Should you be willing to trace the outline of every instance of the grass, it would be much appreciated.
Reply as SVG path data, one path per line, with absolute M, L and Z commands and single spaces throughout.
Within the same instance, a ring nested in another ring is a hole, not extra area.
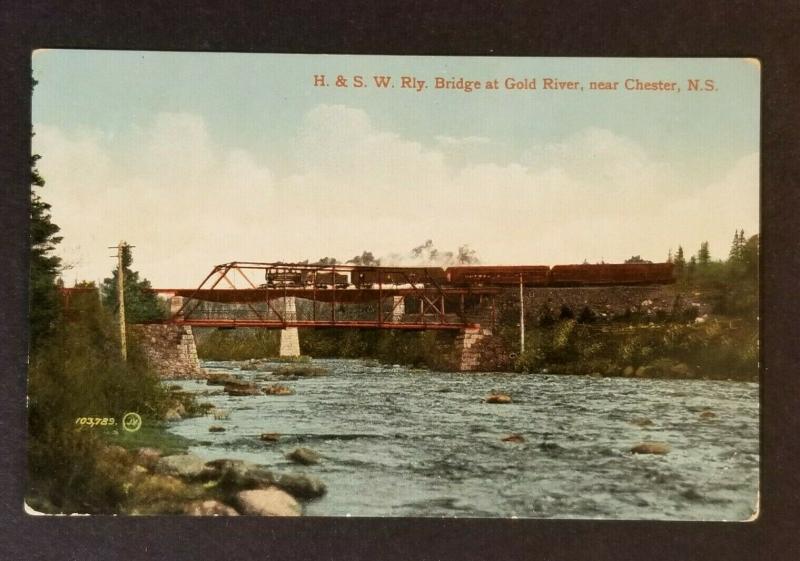
M 190 445 L 195 444 L 194 440 L 171 433 L 166 430 L 166 424 L 159 422 L 149 422 L 145 421 L 140 429 L 135 432 L 120 430 L 116 433 L 108 432 L 105 440 L 110 444 L 118 445 L 130 450 L 147 447 L 161 450 L 163 455 L 171 455 L 187 452 Z

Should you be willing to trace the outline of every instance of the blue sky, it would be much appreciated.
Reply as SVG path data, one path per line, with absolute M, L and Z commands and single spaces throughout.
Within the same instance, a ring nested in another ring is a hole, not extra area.
M 635 253 L 657 261 L 682 243 L 691 254 L 704 239 L 722 257 L 736 227 L 753 234 L 758 228 L 759 64 L 750 59 L 637 59 L 398 57 L 42 50 L 34 53 L 34 149 L 43 156 L 40 168 L 48 183 L 43 191 L 66 238 L 60 250 L 72 267 L 65 280 L 101 278 L 110 267 L 106 247 L 123 238 L 136 246 L 136 266 L 156 284 L 194 285 L 213 264 L 234 259 L 295 260 L 332 255 L 345 259 L 365 249 L 398 262 L 414 246 L 431 237 L 442 250 L 468 243 L 486 263 L 547 263 L 621 260 Z M 500 81 L 501 90 L 466 93 L 432 88 L 436 77 Z M 627 79 L 676 81 L 682 92 L 628 92 L 621 85 Z M 365 76 L 367 88 L 313 87 L 313 75 Z M 541 79 L 580 80 L 584 91 L 543 91 Z M 506 77 L 538 79 L 535 92 L 501 89 Z M 712 93 L 685 92 L 690 78 L 714 79 L 718 90 Z M 420 92 L 399 88 L 400 76 L 415 76 L 432 86 Z M 620 81 L 618 91 L 587 91 L 591 80 Z M 378 89 L 370 83 L 373 75 L 392 75 L 396 88 Z

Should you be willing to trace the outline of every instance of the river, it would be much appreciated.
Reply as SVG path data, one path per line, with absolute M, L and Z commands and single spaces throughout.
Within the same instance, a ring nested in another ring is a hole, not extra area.
M 745 520 L 753 514 L 757 500 L 759 465 L 758 384 L 719 381 L 659 380 L 495 373 L 489 374 L 438 373 L 353 360 L 313 360 L 314 364 L 331 370 L 328 376 L 283 381 L 297 393 L 290 396 L 229 396 L 202 382 L 178 382 L 185 390 L 212 393 L 198 398 L 231 412 L 227 421 L 200 416 L 172 423 L 169 430 L 197 441 L 189 451 L 209 459 L 238 458 L 269 466 L 277 472 L 306 472 L 320 477 L 329 488 L 326 497 L 305 504 L 306 516 L 415 516 L 645 519 L 668 520 Z M 320 464 L 305 467 L 290 463 L 284 455 L 299 446 L 309 447 L 324 456 Z M 630 448 L 643 441 L 667 442 L 672 450 L 666 455 L 632 455 Z M 233 363 L 208 362 L 203 365 L 213 371 L 229 371 L 246 379 L 266 373 L 239 370 Z M 512 395 L 512 404 L 486 404 L 482 400 L 493 388 Z M 258 439 L 265 432 L 281 433 L 281 440 L 273 445 Z M 521 435 L 525 442 L 505 442 L 500 439 L 512 433 Z M 210 425 L 222 425 L 227 431 L 209 434 Z

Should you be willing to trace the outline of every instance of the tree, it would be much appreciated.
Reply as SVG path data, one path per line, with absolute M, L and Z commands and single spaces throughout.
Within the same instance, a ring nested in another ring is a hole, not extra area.
M 742 248 L 742 263 L 747 273 L 756 277 L 758 272 L 759 250 L 759 235 L 757 234 L 749 238 Z
M 693 276 L 697 267 L 697 260 L 695 256 L 692 256 L 688 264 L 687 271 L 687 275 L 690 280 Z
M 710 260 L 710 256 L 709 245 L 708 240 L 701 243 L 697 258 L 698 263 L 702 268 L 709 264 Z
M 338 264 L 338 260 L 336 258 L 332 257 L 323 257 L 316 262 L 315 265 L 320 265 L 324 266 L 329 265 L 334 265 Z
M 745 244 L 744 229 L 735 231 L 729 254 L 729 261 L 736 264 L 741 263 L 743 258 L 743 251 Z
M 685 267 L 686 263 L 682 246 L 679 245 L 676 254 L 674 258 L 674 265 L 676 272 L 680 275 L 683 271 Z
M 62 266 L 60 257 L 53 255 L 53 251 L 62 238 L 56 235 L 61 229 L 52 222 L 50 213 L 51 205 L 45 202 L 34 189 L 44 187 L 45 181 L 36 168 L 36 164 L 41 156 L 34 154 L 30 158 L 31 176 L 30 230 L 29 235 L 30 244 L 29 303 L 30 331 L 30 345 L 32 350 L 37 348 L 43 337 L 50 333 L 59 313 L 60 304 L 56 281 Z
M 652 263 L 651 261 L 643 259 L 640 255 L 635 255 L 630 258 L 625 260 L 624 263 L 629 264 L 647 264 Z
M 151 291 L 151 283 L 146 279 L 140 279 L 139 273 L 131 269 L 132 261 L 130 246 L 123 245 L 122 256 L 126 321 L 132 323 L 162 319 L 164 315 L 164 309 L 155 293 Z M 105 278 L 101 287 L 101 296 L 106 307 L 114 312 L 118 310 L 119 303 L 117 292 L 117 281 L 119 273 L 118 266 L 112 273 L 111 277 Z

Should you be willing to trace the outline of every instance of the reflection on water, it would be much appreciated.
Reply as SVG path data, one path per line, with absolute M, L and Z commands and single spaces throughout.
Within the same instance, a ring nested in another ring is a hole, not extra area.
M 746 520 L 754 512 L 758 486 L 758 384 L 709 381 L 649 380 L 546 375 L 435 373 L 398 367 L 376 366 L 352 360 L 314 360 L 331 371 L 328 376 L 287 381 L 295 395 L 231 397 L 219 392 L 222 387 L 196 382 L 180 382 L 186 390 L 215 393 L 198 398 L 231 411 L 230 419 L 196 418 L 173 423 L 170 431 L 199 441 L 190 451 L 208 458 L 240 458 L 269 466 L 280 472 L 301 471 L 319 476 L 328 485 L 328 495 L 305 506 L 307 516 L 441 516 L 731 520 Z M 310 447 L 324 456 L 321 464 L 299 468 L 283 456 L 298 446 Z M 664 456 L 630 454 L 630 447 L 642 441 L 668 442 L 672 450 Z M 269 379 L 270 364 L 261 372 L 240 372 L 232 363 L 216 362 L 204 365 L 214 371 L 231 371 L 247 379 Z M 485 404 L 481 399 L 493 389 L 511 394 L 514 403 L 503 405 Z M 271 445 L 258 439 L 265 432 L 281 433 L 280 441 Z M 514 432 L 523 436 L 524 442 L 504 442 L 500 439 Z M 208 433 L 211 425 L 225 426 L 226 432 Z

